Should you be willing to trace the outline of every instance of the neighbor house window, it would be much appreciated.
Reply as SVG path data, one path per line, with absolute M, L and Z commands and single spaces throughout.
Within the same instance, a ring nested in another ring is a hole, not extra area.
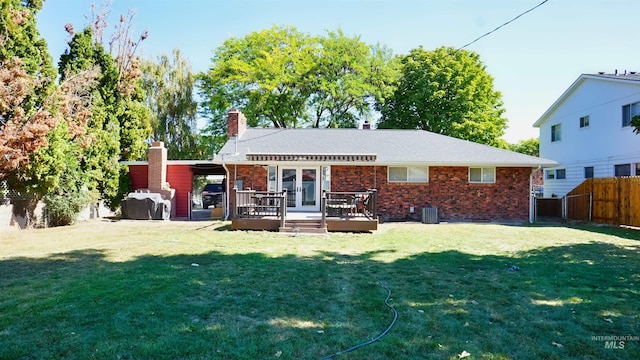
M 584 116 L 580 118 L 580 128 L 590 127 L 589 126 L 589 116 Z
M 584 167 L 584 178 L 593 178 L 594 176 L 594 167 L 592 166 L 588 166 L 590 167 Z
M 495 183 L 495 168 L 491 167 L 469 167 L 469 183 Z
M 547 169 L 545 178 L 548 180 L 559 179 L 566 179 L 566 169 L 556 169 L 554 170 L 548 170 Z
M 546 173 L 545 179 L 550 180 L 555 179 L 555 171 L 553 170 L 548 170 L 544 173 Z
M 631 174 L 631 164 L 619 164 L 614 166 L 614 176 L 618 177 L 621 176 L 630 176 Z
M 637 115 L 640 115 L 640 102 L 630 104 L 622 106 L 622 127 L 626 127 L 630 126 L 632 118 Z
M 640 176 L 640 163 L 636 163 L 635 166 L 635 174 L 636 176 Z
M 428 167 L 414 167 L 410 166 L 408 167 L 388 167 L 388 181 L 391 182 L 428 182 Z
M 551 126 L 551 142 L 556 142 L 561 140 L 561 124 L 558 124 Z

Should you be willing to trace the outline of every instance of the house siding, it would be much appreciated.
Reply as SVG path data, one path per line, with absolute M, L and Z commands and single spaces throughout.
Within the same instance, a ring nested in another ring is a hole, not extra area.
M 544 197 L 562 197 L 584 181 L 584 167 L 594 166 L 594 177 L 614 177 L 614 166 L 618 164 L 640 163 L 640 141 L 631 126 L 622 127 L 622 106 L 640 101 L 640 83 L 636 81 L 625 82 L 603 79 L 585 78 L 572 91 L 546 118 L 540 125 L 540 156 L 557 161 L 559 166 L 544 170 L 551 171 L 558 169 L 566 169 L 566 179 L 544 179 Z M 561 124 L 561 141 L 551 141 L 551 126 Z M 589 116 L 589 126 L 580 128 L 580 117 Z
M 192 192 L 192 186 L 193 182 L 191 169 L 189 165 L 169 165 L 167 168 L 167 181 L 174 190 L 175 188 L 175 213 L 176 217 L 188 217 L 189 205 L 190 202 L 189 197 L 189 193 Z
M 131 182 L 131 190 L 144 189 L 148 189 L 148 165 L 129 165 L 129 175 Z
M 174 164 L 166 166 L 166 180 L 175 191 L 175 217 L 188 217 L 189 205 L 189 192 L 192 192 L 193 177 L 191 169 L 189 165 L 177 165 Z M 131 186 L 133 190 L 149 189 L 148 182 L 148 165 L 129 165 L 129 176 L 131 180 Z

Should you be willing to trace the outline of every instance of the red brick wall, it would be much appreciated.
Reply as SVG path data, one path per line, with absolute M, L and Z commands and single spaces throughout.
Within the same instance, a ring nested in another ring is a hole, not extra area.
M 232 164 L 229 168 L 230 175 L 229 180 L 229 192 L 228 190 L 230 205 L 230 209 L 235 209 L 234 205 L 235 203 L 235 198 L 233 190 L 235 183 L 234 179 L 242 180 L 243 184 L 243 190 L 247 190 L 250 189 L 260 191 L 267 191 L 267 169 L 260 165 L 242 165 L 234 167 Z
M 474 220 L 527 220 L 529 212 L 529 182 L 530 168 L 496 168 L 496 182 L 492 184 L 469 184 L 468 179 L 468 167 L 429 167 L 429 183 L 388 183 L 387 178 L 387 167 L 371 167 L 332 166 L 332 191 L 360 191 L 372 188 L 378 188 L 378 212 L 387 220 L 420 219 L 422 207 L 437 207 L 440 220 L 451 221 Z M 410 206 L 414 206 L 414 214 L 410 213 Z
M 496 168 L 496 182 L 492 184 L 469 184 L 468 179 L 468 167 L 429 167 L 429 183 L 388 183 L 387 178 L 387 166 L 331 166 L 331 191 L 362 191 L 374 188 L 378 189 L 378 212 L 387 220 L 404 220 L 408 219 L 419 220 L 422 207 L 437 207 L 439 219 L 443 221 L 486 220 L 527 220 L 529 213 L 529 184 L 530 168 Z M 230 189 L 234 186 L 234 170 L 237 179 L 242 180 L 244 189 L 267 191 L 267 170 L 261 166 L 245 165 L 230 168 Z M 231 210 L 233 208 L 234 199 L 230 191 Z M 409 212 L 413 205 L 414 213 Z

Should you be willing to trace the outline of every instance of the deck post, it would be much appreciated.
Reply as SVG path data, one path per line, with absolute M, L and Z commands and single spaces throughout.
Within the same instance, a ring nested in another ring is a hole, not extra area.
M 238 189 L 235 185 L 232 190 L 233 192 L 233 196 L 232 194 L 234 201 L 233 206 L 232 208 L 233 212 L 231 215 L 232 218 L 234 218 L 238 217 L 238 207 L 239 201 L 238 197 L 239 197 L 238 193 Z
M 280 227 L 283 228 L 285 227 L 286 216 L 287 200 L 287 190 L 283 188 L 283 195 L 282 200 L 280 204 Z
M 372 208 L 373 218 L 376 219 L 378 218 L 377 211 L 377 189 L 371 189 L 372 203 Z
M 323 229 L 326 229 L 326 190 L 324 190 L 322 191 L 321 202 L 321 225 Z

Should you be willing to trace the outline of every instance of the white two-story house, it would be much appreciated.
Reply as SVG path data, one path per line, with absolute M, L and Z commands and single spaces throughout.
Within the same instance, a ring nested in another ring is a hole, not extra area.
M 640 114 L 640 74 L 633 72 L 615 74 L 583 74 L 568 88 L 534 124 L 540 131 L 540 157 L 557 161 L 560 166 L 544 169 L 544 197 L 562 197 L 586 179 L 596 177 L 631 176 L 640 175 L 640 135 L 636 135 L 630 123 L 632 117 Z

